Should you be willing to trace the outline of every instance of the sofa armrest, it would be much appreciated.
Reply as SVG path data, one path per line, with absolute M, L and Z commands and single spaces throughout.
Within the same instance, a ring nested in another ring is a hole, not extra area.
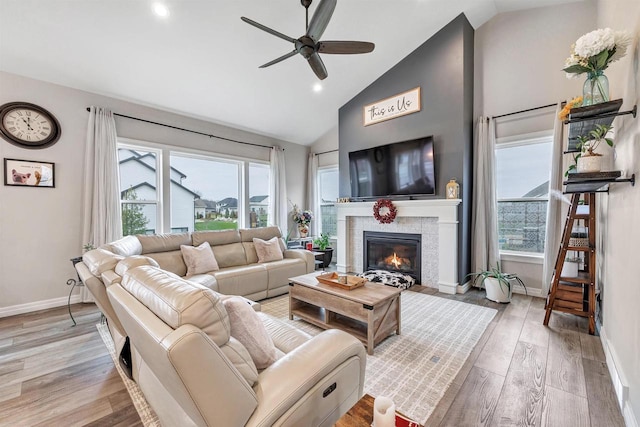
M 310 273 L 315 271 L 315 258 L 311 251 L 304 249 L 288 249 L 284 251 L 284 258 L 297 258 L 301 259 L 306 262 L 307 267 L 305 272 Z
M 362 394 L 366 363 L 366 352 L 364 346 L 358 339 L 343 331 L 332 329 L 323 332 L 298 347 L 274 363 L 259 374 L 258 383 L 254 386 L 258 399 L 258 406 L 246 426 L 271 426 L 288 411 L 293 407 L 300 404 L 301 399 L 315 387 L 325 381 L 329 375 L 346 363 L 355 363 L 360 372 L 350 372 L 359 380 L 358 393 L 358 399 Z M 347 384 L 340 385 L 338 380 L 338 386 L 340 393 L 347 392 L 342 388 Z M 319 390 L 320 394 L 325 390 Z
M 122 276 L 118 275 L 115 271 L 111 270 L 110 270 L 103 272 L 101 275 L 101 279 L 105 287 L 108 287 L 114 284 L 119 283 L 121 282 Z

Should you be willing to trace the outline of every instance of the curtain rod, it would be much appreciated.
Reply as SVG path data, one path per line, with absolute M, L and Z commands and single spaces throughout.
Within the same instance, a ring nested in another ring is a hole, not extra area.
M 170 125 L 152 121 L 135 117 L 125 115 L 117 113 L 113 113 L 114 116 L 116 116 L 139 121 L 156 125 L 170 128 L 182 131 L 201 135 L 222 140 L 253 146 L 265 148 L 269 149 L 274 148 L 271 146 L 266 146 L 264 145 L 246 142 L 223 137 L 192 130 Z M 85 109 L 90 113 L 90 106 Z
M 537 110 L 551 107 L 557 105 L 557 103 L 552 103 L 554 104 L 550 104 L 542 106 L 527 109 L 509 113 L 504 114 L 495 116 L 493 116 L 493 119 L 495 119 L 512 115 L 519 114 L 523 113 Z
M 335 152 L 340 150 L 338 149 L 333 149 L 335 150 L 330 150 L 318 153 L 314 153 L 315 156 L 317 156 L 330 153 Z

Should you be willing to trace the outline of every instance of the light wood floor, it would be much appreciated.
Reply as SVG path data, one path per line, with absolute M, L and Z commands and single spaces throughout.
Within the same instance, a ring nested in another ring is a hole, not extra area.
M 416 287 L 418 291 L 494 308 L 500 310 L 461 371 L 428 421 L 426 426 L 511 426 L 606 427 L 625 426 L 615 398 L 599 338 L 587 335 L 584 319 L 569 315 L 553 313 L 549 328 L 542 326 L 544 300 L 517 295 L 511 304 L 498 304 L 484 299 L 484 291 L 471 290 L 465 295 L 447 296 L 429 288 Z M 100 320 L 100 313 L 92 303 L 71 306 L 79 326 L 73 327 L 65 307 L 0 319 L 0 426 L 135 426 L 142 425 L 130 398 L 95 327 Z

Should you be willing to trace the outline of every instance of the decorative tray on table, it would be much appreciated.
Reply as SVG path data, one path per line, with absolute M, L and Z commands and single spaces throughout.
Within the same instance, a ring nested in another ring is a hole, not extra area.
M 321 283 L 340 288 L 350 290 L 363 286 L 367 280 L 361 277 L 346 275 L 347 283 L 339 283 L 339 275 L 335 272 L 328 273 L 322 274 L 316 277 L 317 281 Z

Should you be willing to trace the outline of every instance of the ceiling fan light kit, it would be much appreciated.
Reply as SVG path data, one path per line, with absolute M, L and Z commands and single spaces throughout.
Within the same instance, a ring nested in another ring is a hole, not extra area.
M 299 38 L 295 39 L 263 25 L 246 17 L 240 17 L 243 21 L 259 29 L 294 44 L 294 50 L 258 67 L 265 68 L 289 58 L 299 53 L 307 60 L 311 68 L 320 80 L 325 79 L 328 75 L 326 68 L 319 54 L 359 54 L 372 52 L 375 47 L 374 43 L 357 41 L 319 41 L 326 28 L 336 7 L 337 0 L 321 0 L 310 22 L 308 18 L 308 9 L 313 0 L 300 0 L 306 11 L 306 33 Z

